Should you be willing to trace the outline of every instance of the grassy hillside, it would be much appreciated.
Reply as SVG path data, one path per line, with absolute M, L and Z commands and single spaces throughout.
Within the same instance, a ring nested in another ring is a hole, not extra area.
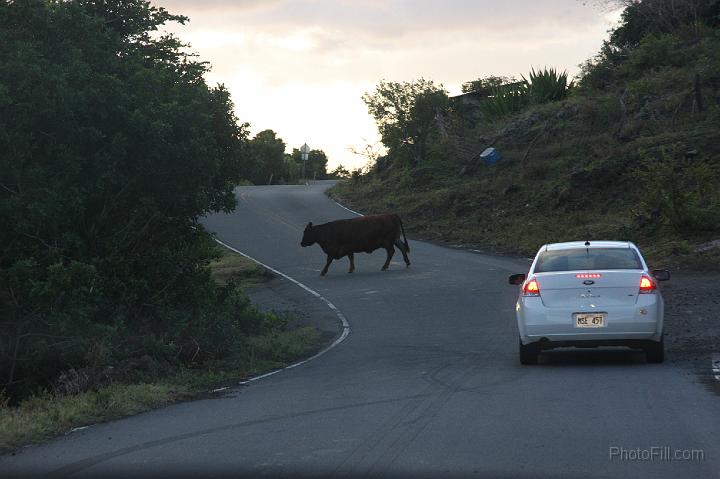
M 646 36 L 619 65 L 595 64 L 564 101 L 531 106 L 511 116 L 482 119 L 473 125 L 451 110 L 445 117 L 446 128 L 435 130 L 429 152 L 422 163 L 410 168 L 392 160 L 393 152 L 363 175 L 358 175 L 334 188 L 330 194 L 365 213 L 397 211 L 417 238 L 466 243 L 499 252 L 531 254 L 544 242 L 588 239 L 628 239 L 646 248 L 657 265 L 692 261 L 693 266 L 719 267 L 720 248 L 696 249 L 720 236 L 720 44 L 718 29 L 711 29 L 698 36 L 679 33 Z M 480 153 L 485 147 L 494 146 L 504 158 L 490 167 L 462 152 Z

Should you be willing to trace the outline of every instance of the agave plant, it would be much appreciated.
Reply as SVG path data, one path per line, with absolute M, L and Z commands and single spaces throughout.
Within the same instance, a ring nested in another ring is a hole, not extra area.
M 560 73 L 553 68 L 546 68 L 536 71 L 533 67 L 529 74 L 529 80 L 523 76 L 523 81 L 526 87 L 529 98 L 533 103 L 546 103 L 561 100 L 567 97 L 569 89 L 572 88 L 572 82 L 568 82 L 568 75 L 566 71 Z

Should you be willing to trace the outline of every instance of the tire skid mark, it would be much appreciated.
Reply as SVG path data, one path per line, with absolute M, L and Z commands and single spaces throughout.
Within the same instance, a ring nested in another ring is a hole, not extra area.
M 358 470 L 375 451 L 382 450 L 383 445 L 392 432 L 398 428 L 416 409 L 422 405 L 422 401 L 416 401 L 416 399 L 431 397 L 437 385 L 433 384 L 429 384 L 417 397 L 408 402 L 396 413 L 389 418 L 366 439 L 356 447 L 347 456 L 334 470 L 331 474 L 331 477 L 338 477 L 361 476 L 366 475 L 369 470 Z M 433 371 L 432 376 L 451 366 L 451 364 L 445 364 Z
M 416 394 L 404 397 L 385 399 L 317 409 L 282 415 L 276 415 L 263 418 L 209 428 L 142 443 L 93 456 L 67 465 L 50 472 L 46 477 L 55 478 L 66 477 L 112 459 L 136 452 L 172 443 L 229 430 L 303 417 L 332 412 L 341 411 L 411 400 L 421 399 L 429 394 Z
M 410 402 L 378 428 L 353 451 L 346 458 L 332 473 L 332 477 L 383 475 L 384 469 L 391 464 L 437 414 L 452 396 L 475 370 L 471 369 L 467 370 L 459 370 L 450 382 L 451 387 L 443 387 L 439 394 L 437 393 L 439 381 L 429 384 L 420 395 L 419 400 Z M 448 363 L 434 370 L 430 376 L 436 381 L 438 376 L 444 371 L 457 363 Z
M 389 469 L 400 456 L 415 440 L 420 434 L 437 416 L 454 394 L 458 392 L 467 379 L 476 373 L 474 369 L 470 367 L 452 381 L 451 385 L 442 391 L 438 396 L 433 399 L 426 401 L 427 405 L 423 409 L 419 411 L 416 419 L 410 422 L 399 437 L 388 447 L 384 453 L 373 465 L 370 470 L 370 475 L 385 476 Z

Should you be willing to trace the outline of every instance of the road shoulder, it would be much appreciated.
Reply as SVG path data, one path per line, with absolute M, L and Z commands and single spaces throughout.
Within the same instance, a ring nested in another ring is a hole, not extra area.
M 284 278 L 275 276 L 268 281 L 249 288 L 246 292 L 254 305 L 262 311 L 289 314 L 294 318 L 287 325 L 287 329 L 310 327 L 318 331 L 320 335 L 320 340 L 316 351 L 312 352 L 309 357 L 324 349 L 340 336 L 343 328 L 336 314 L 323 302 Z
M 718 316 L 720 301 L 715 291 L 716 285 L 720 283 L 720 273 L 706 272 L 682 271 L 673 273 L 671 280 L 662 284 L 662 292 L 665 303 L 665 335 L 668 361 L 696 374 L 700 381 L 709 389 L 720 396 L 720 382 L 713 376 L 712 363 L 720 352 L 720 322 Z

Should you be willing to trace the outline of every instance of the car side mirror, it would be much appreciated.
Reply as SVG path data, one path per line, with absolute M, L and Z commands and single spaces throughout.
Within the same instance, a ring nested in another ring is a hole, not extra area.
M 661 269 L 657 269 L 652 271 L 652 274 L 657 281 L 666 281 L 670 279 L 670 272 L 667 270 Z
M 515 274 L 510 276 L 509 276 L 508 280 L 509 284 L 514 285 L 520 285 L 524 282 L 526 278 L 526 274 Z

